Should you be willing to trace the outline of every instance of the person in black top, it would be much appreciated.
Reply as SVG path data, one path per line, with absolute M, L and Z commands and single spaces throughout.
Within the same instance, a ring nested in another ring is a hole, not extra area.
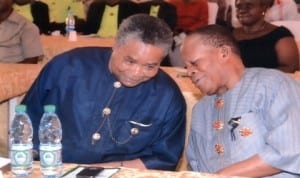
M 122 21 L 122 20 L 132 15 L 138 13 L 138 8 L 137 4 L 129 1 L 113 0 L 97 0 L 91 4 L 87 13 L 86 25 L 85 29 L 84 34 L 95 34 L 104 26 L 101 26 L 104 20 L 104 18 L 108 17 L 103 15 L 105 15 L 105 10 L 106 10 L 110 7 L 114 7 L 118 8 L 117 14 L 113 13 L 109 14 L 110 21 L 117 17 L 117 29 Z
M 235 2 L 237 17 L 242 26 L 233 30 L 233 34 L 235 38 L 238 42 L 241 50 L 241 54 L 243 62 L 246 67 L 256 67 L 275 68 L 285 72 L 294 72 L 299 69 L 299 54 L 297 46 L 292 34 L 288 29 L 282 26 L 280 27 L 271 24 L 265 21 L 264 18 L 266 11 L 273 5 L 273 0 L 236 0 Z
M 176 8 L 175 6 L 163 0 L 152 0 L 150 1 L 144 1 L 140 3 L 138 3 L 140 12 L 143 13 L 149 14 L 150 16 L 154 16 L 163 19 L 174 32 L 176 24 L 177 19 Z

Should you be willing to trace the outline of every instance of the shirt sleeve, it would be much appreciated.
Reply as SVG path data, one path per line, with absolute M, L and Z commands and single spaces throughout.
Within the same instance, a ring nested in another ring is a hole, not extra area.
M 273 94 L 272 100 L 270 100 L 271 106 L 266 112 L 265 119 L 266 117 L 266 124 L 269 129 L 269 133 L 265 138 L 266 145 L 262 152 L 259 153 L 260 158 L 268 164 L 272 166 L 287 172 L 300 174 L 299 164 L 300 166 L 300 136 L 299 111 L 300 105 L 299 84 L 292 80 L 284 80 Z
M 28 22 L 25 26 L 23 31 L 22 32 L 21 40 L 22 46 L 22 50 L 24 55 L 24 59 L 34 57 L 39 57 L 43 55 L 43 51 L 38 27 Z

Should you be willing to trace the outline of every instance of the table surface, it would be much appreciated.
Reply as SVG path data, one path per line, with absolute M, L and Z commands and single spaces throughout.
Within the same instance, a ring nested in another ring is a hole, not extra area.
M 230 178 L 227 176 L 218 175 L 214 174 L 204 173 L 189 171 L 172 171 L 152 170 L 148 170 L 144 169 L 144 170 L 132 168 L 120 167 L 120 171 L 118 171 L 114 176 L 113 174 L 112 178 L 162 178 L 160 177 L 167 178 Z M 34 162 L 32 174 L 28 177 L 31 178 L 35 178 L 40 177 L 42 176 L 40 171 L 39 162 Z M 63 167 L 64 173 L 68 172 L 78 166 L 77 164 L 63 164 Z M 11 172 L 6 172 L 4 175 L 5 178 L 13 178 L 13 176 Z M 231 176 L 231 178 L 240 178 L 242 177 Z

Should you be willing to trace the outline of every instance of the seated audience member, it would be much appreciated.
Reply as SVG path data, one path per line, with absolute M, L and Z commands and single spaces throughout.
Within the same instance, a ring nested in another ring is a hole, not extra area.
M 229 176 L 258 177 L 295 178 L 300 176 L 299 164 L 300 160 L 300 122 L 299 117 L 300 99 L 300 86 L 298 82 L 281 71 L 262 68 L 244 68 L 238 46 L 230 31 L 224 27 L 216 25 L 209 25 L 187 35 L 183 42 L 181 50 L 182 57 L 187 67 L 187 72 L 193 82 L 206 96 L 193 107 L 191 126 L 187 149 L 187 158 L 192 171 L 215 173 Z
M 174 32 L 177 20 L 176 7 L 173 5 L 163 0 L 149 0 L 145 1 L 137 2 L 139 6 L 139 12 L 149 14 L 149 15 L 163 19 L 169 26 Z
M 85 4 L 89 1 L 75 0 L 66 0 L 62 1 L 50 0 L 44 0 L 40 1 L 34 0 L 16 0 L 16 4 L 18 4 L 13 7 L 21 14 L 31 21 L 32 21 L 40 28 L 40 33 L 45 34 L 49 34 L 53 31 L 58 30 L 65 34 L 65 20 L 68 14 L 68 11 L 70 11 L 74 14 L 76 22 L 75 27 L 76 31 L 83 32 L 85 23 L 85 16 L 86 18 L 85 10 L 86 6 Z
M 163 0 L 146 0 L 142 1 L 136 1 L 134 2 L 138 3 L 140 13 L 145 13 L 150 15 L 151 16 L 157 17 L 162 19 L 168 24 L 172 31 L 176 30 L 175 29 L 177 19 L 176 8 L 175 6 Z M 170 60 L 169 56 L 166 56 L 163 61 L 162 60 L 161 66 L 171 66 Z
M 37 63 L 39 59 L 41 59 L 43 52 L 38 29 L 34 24 L 13 10 L 13 0 L 2 0 L 0 3 L 0 35 L 1 33 L 0 40 L 0 63 Z
M 13 7 L 16 12 L 23 16 L 27 19 L 35 24 L 39 29 L 41 34 L 49 34 L 50 32 L 49 27 L 50 25 L 49 20 L 49 16 L 48 12 L 49 12 L 47 4 L 44 3 L 40 1 L 32 0 L 14 0 L 15 3 Z
M 84 3 L 89 3 L 82 0 L 71 0 L 68 10 L 69 11 L 70 11 L 74 14 L 75 18 L 75 30 L 78 32 L 83 33 L 85 29 L 86 18 L 86 14 L 85 10 L 86 8 L 86 4 Z
M 265 20 L 269 22 L 283 20 L 300 20 L 298 14 L 298 8 L 296 3 L 295 0 L 274 0 L 274 3 L 266 13 Z
M 82 0 L 83 4 L 84 4 L 84 13 L 85 13 L 85 18 L 89 9 L 89 7 L 91 3 L 94 2 L 94 0 Z M 96 1 L 96 0 L 95 1 Z
M 204 26 L 208 24 L 208 1 L 206 0 L 166 0 L 166 2 L 168 2 L 172 4 L 176 7 L 177 13 L 177 19 L 176 32 L 178 33 L 183 32 L 187 32 L 192 31 L 200 27 Z
M 124 19 L 138 12 L 138 7 L 136 3 L 130 1 L 108 0 L 103 0 L 99 1 L 96 1 L 91 4 L 88 11 L 87 18 L 85 34 L 97 34 L 101 37 L 115 37 L 117 33 L 118 28 L 123 19 Z
M 32 120 L 34 131 L 34 149 L 38 151 L 38 127 L 43 111 L 43 105 L 54 104 L 57 108 L 57 113 L 61 120 L 63 130 L 62 151 L 63 162 L 86 164 L 99 163 L 103 166 L 121 166 L 154 169 L 174 170 L 183 150 L 184 145 L 186 105 L 180 90 L 174 81 L 164 72 L 160 68 L 160 63 L 171 47 L 172 41 L 172 32 L 165 22 L 157 18 L 144 14 L 138 14 L 125 19 L 120 26 L 113 48 L 89 47 L 75 49 L 57 56 L 46 65 L 26 95 L 22 103 L 27 105 L 28 113 Z
M 218 7 L 218 9 L 216 19 L 216 24 L 221 24 L 219 25 L 227 26 L 227 19 L 226 19 L 228 7 L 229 6 L 228 1 L 230 0 L 210 0 L 213 2 L 217 3 Z
M 270 7 L 268 11 L 265 12 L 265 20 L 268 22 L 283 20 L 300 20 L 299 18 L 297 5 L 294 0 L 265 0 L 270 3 Z M 237 15 L 236 6 L 235 7 L 236 0 L 231 0 L 231 16 L 229 20 L 230 20 L 233 27 L 240 27 L 241 25 L 236 15 Z
M 50 27 L 50 22 L 49 9 L 47 4 L 41 1 L 32 0 L 31 5 L 31 12 L 33 17 L 33 21 L 39 28 L 41 34 L 45 34 L 47 35 L 51 34 L 52 29 Z
M 52 32 L 58 30 L 62 33 L 64 34 L 65 32 L 65 21 L 68 14 L 70 10 L 74 15 L 76 21 L 75 26 L 75 30 L 78 32 L 83 32 L 83 31 L 85 27 L 85 14 L 84 10 L 85 6 L 82 0 L 65 0 L 61 1 L 53 0 L 44 0 L 38 1 L 34 0 L 35 8 L 35 14 L 41 16 L 40 13 L 44 14 L 42 15 L 44 16 L 40 17 L 44 24 L 49 24 L 48 26 L 49 30 L 47 31 Z M 47 8 L 44 7 L 44 4 L 46 4 Z M 42 1 L 43 5 L 40 5 Z
M 285 72 L 294 72 L 299 69 L 299 54 L 297 46 L 292 34 L 288 29 L 282 26 L 278 27 L 269 23 L 264 20 L 265 13 L 272 3 L 272 0 L 236 0 L 236 5 L 237 17 L 242 26 L 233 30 L 234 36 L 238 42 L 241 50 L 241 56 L 245 66 L 248 67 L 255 67 L 276 68 Z
M 208 1 L 206 0 L 165 0 L 168 2 L 172 4 L 176 7 L 177 17 L 177 23 L 175 28 L 174 39 L 174 43 L 173 50 L 170 52 L 169 57 L 170 64 L 173 66 L 180 67 L 184 67 L 184 65 L 180 57 L 179 50 L 182 41 L 185 36 L 185 34 L 198 28 L 204 26 L 208 24 Z

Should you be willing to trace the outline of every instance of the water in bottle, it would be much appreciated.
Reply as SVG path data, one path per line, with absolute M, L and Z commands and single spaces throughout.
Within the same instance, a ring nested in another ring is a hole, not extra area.
M 24 105 L 18 105 L 15 109 L 15 116 L 11 124 L 9 133 L 10 145 L 11 170 L 15 177 L 21 178 L 26 177 L 31 173 L 32 169 L 32 144 L 33 130 L 31 121 L 29 117 L 26 113 L 26 106 Z
M 72 11 L 70 10 L 69 9 L 68 14 L 65 21 L 65 25 L 66 35 L 69 35 L 71 31 L 75 31 L 75 18 Z
M 61 143 L 62 135 L 62 130 L 60 121 L 58 117 L 55 112 L 55 108 L 56 109 L 54 105 L 47 105 L 45 106 L 44 107 L 44 113 L 41 119 L 39 129 L 39 134 L 40 148 L 39 146 L 40 153 L 40 157 L 41 171 L 44 177 L 52 177 L 50 178 L 56 177 L 60 177 L 62 173 L 62 164 L 61 151 L 62 147 Z

